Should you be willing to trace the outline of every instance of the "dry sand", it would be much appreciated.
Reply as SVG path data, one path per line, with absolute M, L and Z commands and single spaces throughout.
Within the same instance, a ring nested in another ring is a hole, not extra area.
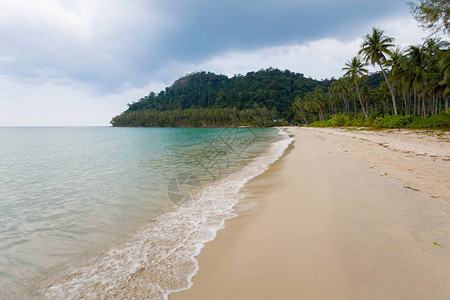
M 434 137 L 401 131 L 378 133 L 320 129 L 291 128 L 287 130 L 295 136 L 295 141 L 284 156 L 265 173 L 251 181 L 245 189 L 246 197 L 236 208 L 239 217 L 227 221 L 225 229 L 220 231 L 213 242 L 208 243 L 199 257 L 200 270 L 193 280 L 194 285 L 191 289 L 171 295 L 170 299 L 436 299 L 450 299 L 450 221 L 449 172 L 450 144 L 447 137 Z

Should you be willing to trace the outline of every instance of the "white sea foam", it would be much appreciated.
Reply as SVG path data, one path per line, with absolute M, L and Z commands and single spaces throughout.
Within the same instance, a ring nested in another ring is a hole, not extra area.
M 169 294 L 190 288 L 192 284 L 191 278 L 197 273 L 199 268 L 196 257 L 207 242 L 214 239 L 218 230 L 224 227 L 225 220 L 234 217 L 233 208 L 238 201 L 245 196 L 239 191 L 251 179 L 262 173 L 274 162 L 279 159 L 285 150 L 293 140 L 281 129 L 279 133 L 283 138 L 270 146 L 268 150 L 254 159 L 242 169 L 195 192 L 189 205 L 174 206 L 165 210 L 152 222 L 134 235 L 129 241 L 118 246 L 103 255 L 89 261 L 81 267 L 75 268 L 52 283 L 43 290 L 43 297 L 49 299 L 101 299 L 167 299 Z

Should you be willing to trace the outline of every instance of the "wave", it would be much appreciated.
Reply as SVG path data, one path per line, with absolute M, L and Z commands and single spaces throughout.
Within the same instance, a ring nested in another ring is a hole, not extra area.
M 280 158 L 293 139 L 289 137 L 287 133 L 280 129 L 279 134 L 283 139 L 271 144 L 269 148 L 261 155 L 252 160 L 240 170 L 197 190 L 192 191 L 188 200 L 166 208 L 149 224 L 142 228 L 128 240 L 104 254 L 88 261 L 81 266 L 73 268 L 63 275 L 55 279 L 40 292 L 45 299 L 76 299 L 80 298 L 91 299 L 121 299 L 125 298 L 150 299 L 166 299 L 172 293 L 188 289 L 193 285 L 192 278 L 197 272 L 199 268 L 196 257 L 207 242 L 214 239 L 218 230 L 224 228 L 226 220 L 236 216 L 233 212 L 233 208 L 244 195 L 240 191 L 248 181 L 264 172 L 273 163 Z

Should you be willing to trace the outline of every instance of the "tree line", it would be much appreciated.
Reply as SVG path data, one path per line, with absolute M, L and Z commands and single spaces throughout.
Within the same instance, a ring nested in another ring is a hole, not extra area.
M 131 111 L 124 113 L 113 118 L 111 122 L 113 126 L 128 127 L 194 127 L 221 126 L 225 127 L 232 126 L 268 127 L 282 124 L 275 120 L 277 113 L 275 109 L 270 110 L 265 107 L 260 107 L 256 106 L 250 109 L 243 109 L 239 110 L 235 107 L 215 108 L 196 108 L 178 109 L 162 111 L 151 109 L 147 109 Z

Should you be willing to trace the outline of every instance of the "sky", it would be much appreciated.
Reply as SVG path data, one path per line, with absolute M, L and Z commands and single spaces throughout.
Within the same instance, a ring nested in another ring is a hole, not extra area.
M 297 72 L 316 79 L 322 79 L 343 76 L 342 66 L 357 53 L 365 35 L 374 27 L 382 28 L 387 35 L 396 38 L 396 44 L 403 46 L 420 44 L 427 35 L 410 15 L 408 5 L 402 0 L 188 0 L 0 0 L 0 126 L 108 126 L 112 117 L 127 109 L 127 104 L 138 100 L 153 91 L 157 93 L 185 74 L 198 71 L 209 71 L 231 76 L 270 67 Z

